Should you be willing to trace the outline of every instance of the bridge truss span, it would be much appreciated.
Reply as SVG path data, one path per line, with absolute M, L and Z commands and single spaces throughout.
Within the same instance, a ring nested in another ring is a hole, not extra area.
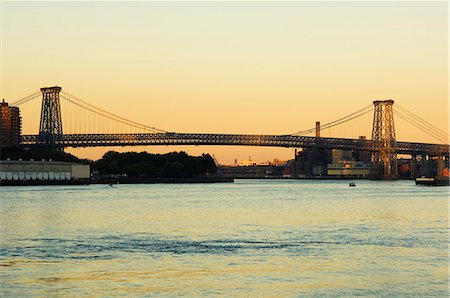
M 297 148 L 336 149 L 376 152 L 383 148 L 384 143 L 369 140 L 357 139 L 329 138 L 291 135 L 261 135 L 227 134 L 179 133 L 138 133 L 136 134 L 64 134 L 60 145 L 66 147 L 89 147 L 124 146 L 187 145 L 218 145 L 225 146 L 229 145 L 244 146 L 263 146 L 274 147 Z M 416 155 L 423 154 L 441 156 L 449 156 L 449 145 L 421 143 L 397 142 L 397 153 Z M 39 146 L 36 142 L 39 135 L 22 135 L 22 145 L 32 147 Z

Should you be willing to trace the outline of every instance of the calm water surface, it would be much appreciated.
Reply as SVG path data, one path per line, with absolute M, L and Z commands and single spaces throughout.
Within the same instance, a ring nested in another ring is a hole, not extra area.
M 310 296 L 425 296 L 448 297 L 448 289 L 448 187 L 418 187 L 411 181 L 357 181 L 357 187 L 349 187 L 347 181 L 265 180 L 237 180 L 234 184 L 122 185 L 111 187 L 102 185 L 80 186 L 0 187 L 0 297 L 49 296 L 197 296 L 260 297 L 281 296 L 285 297 Z

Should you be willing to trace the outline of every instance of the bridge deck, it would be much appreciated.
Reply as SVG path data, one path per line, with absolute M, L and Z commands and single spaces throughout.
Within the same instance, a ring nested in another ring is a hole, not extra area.
M 184 133 L 152 133 L 148 134 L 64 134 L 61 140 L 55 143 L 67 147 L 131 146 L 166 145 L 231 145 L 254 146 L 265 146 L 299 148 L 337 149 L 352 150 L 357 150 L 375 152 L 383 149 L 383 144 L 369 140 L 315 137 L 286 135 L 252 135 L 230 134 L 206 134 Z M 403 142 L 397 142 L 397 153 L 402 154 L 413 154 L 441 155 L 449 156 L 449 145 L 438 144 Z M 21 144 L 25 146 L 37 146 L 38 135 L 22 135 Z

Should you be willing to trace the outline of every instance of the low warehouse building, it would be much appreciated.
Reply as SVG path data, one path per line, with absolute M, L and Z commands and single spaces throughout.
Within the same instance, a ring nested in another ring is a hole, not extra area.
M 34 160 L 27 161 L 17 160 L 19 161 L 3 160 L 0 163 L 0 181 L 4 182 L 13 181 L 66 181 L 71 180 L 88 181 L 90 178 L 90 165 L 56 161 L 32 161 Z

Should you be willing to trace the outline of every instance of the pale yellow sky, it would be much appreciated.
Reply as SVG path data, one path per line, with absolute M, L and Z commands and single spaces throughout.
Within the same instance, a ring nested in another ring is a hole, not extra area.
M 11 102 L 38 91 L 40 87 L 58 85 L 68 92 L 104 109 L 130 119 L 169 131 L 186 132 L 285 134 L 313 127 L 315 121 L 329 122 L 367 105 L 376 99 L 394 99 L 397 103 L 444 130 L 448 130 L 448 2 L 143 2 L 2 2 L 1 97 Z M 213 153 L 222 164 L 251 157 L 260 161 L 292 158 L 293 149 L 242 147 L 178 147 L 112 148 L 118 150 L 143 150 L 160 153 L 182 149 L 192 154 Z M 41 103 L 37 100 L 22 107 L 24 133 L 37 133 Z M 437 141 L 417 130 L 400 119 L 396 119 L 397 140 L 425 142 Z M 97 158 L 111 148 L 70 150 L 81 157 Z M 370 134 L 371 116 L 354 124 Z

